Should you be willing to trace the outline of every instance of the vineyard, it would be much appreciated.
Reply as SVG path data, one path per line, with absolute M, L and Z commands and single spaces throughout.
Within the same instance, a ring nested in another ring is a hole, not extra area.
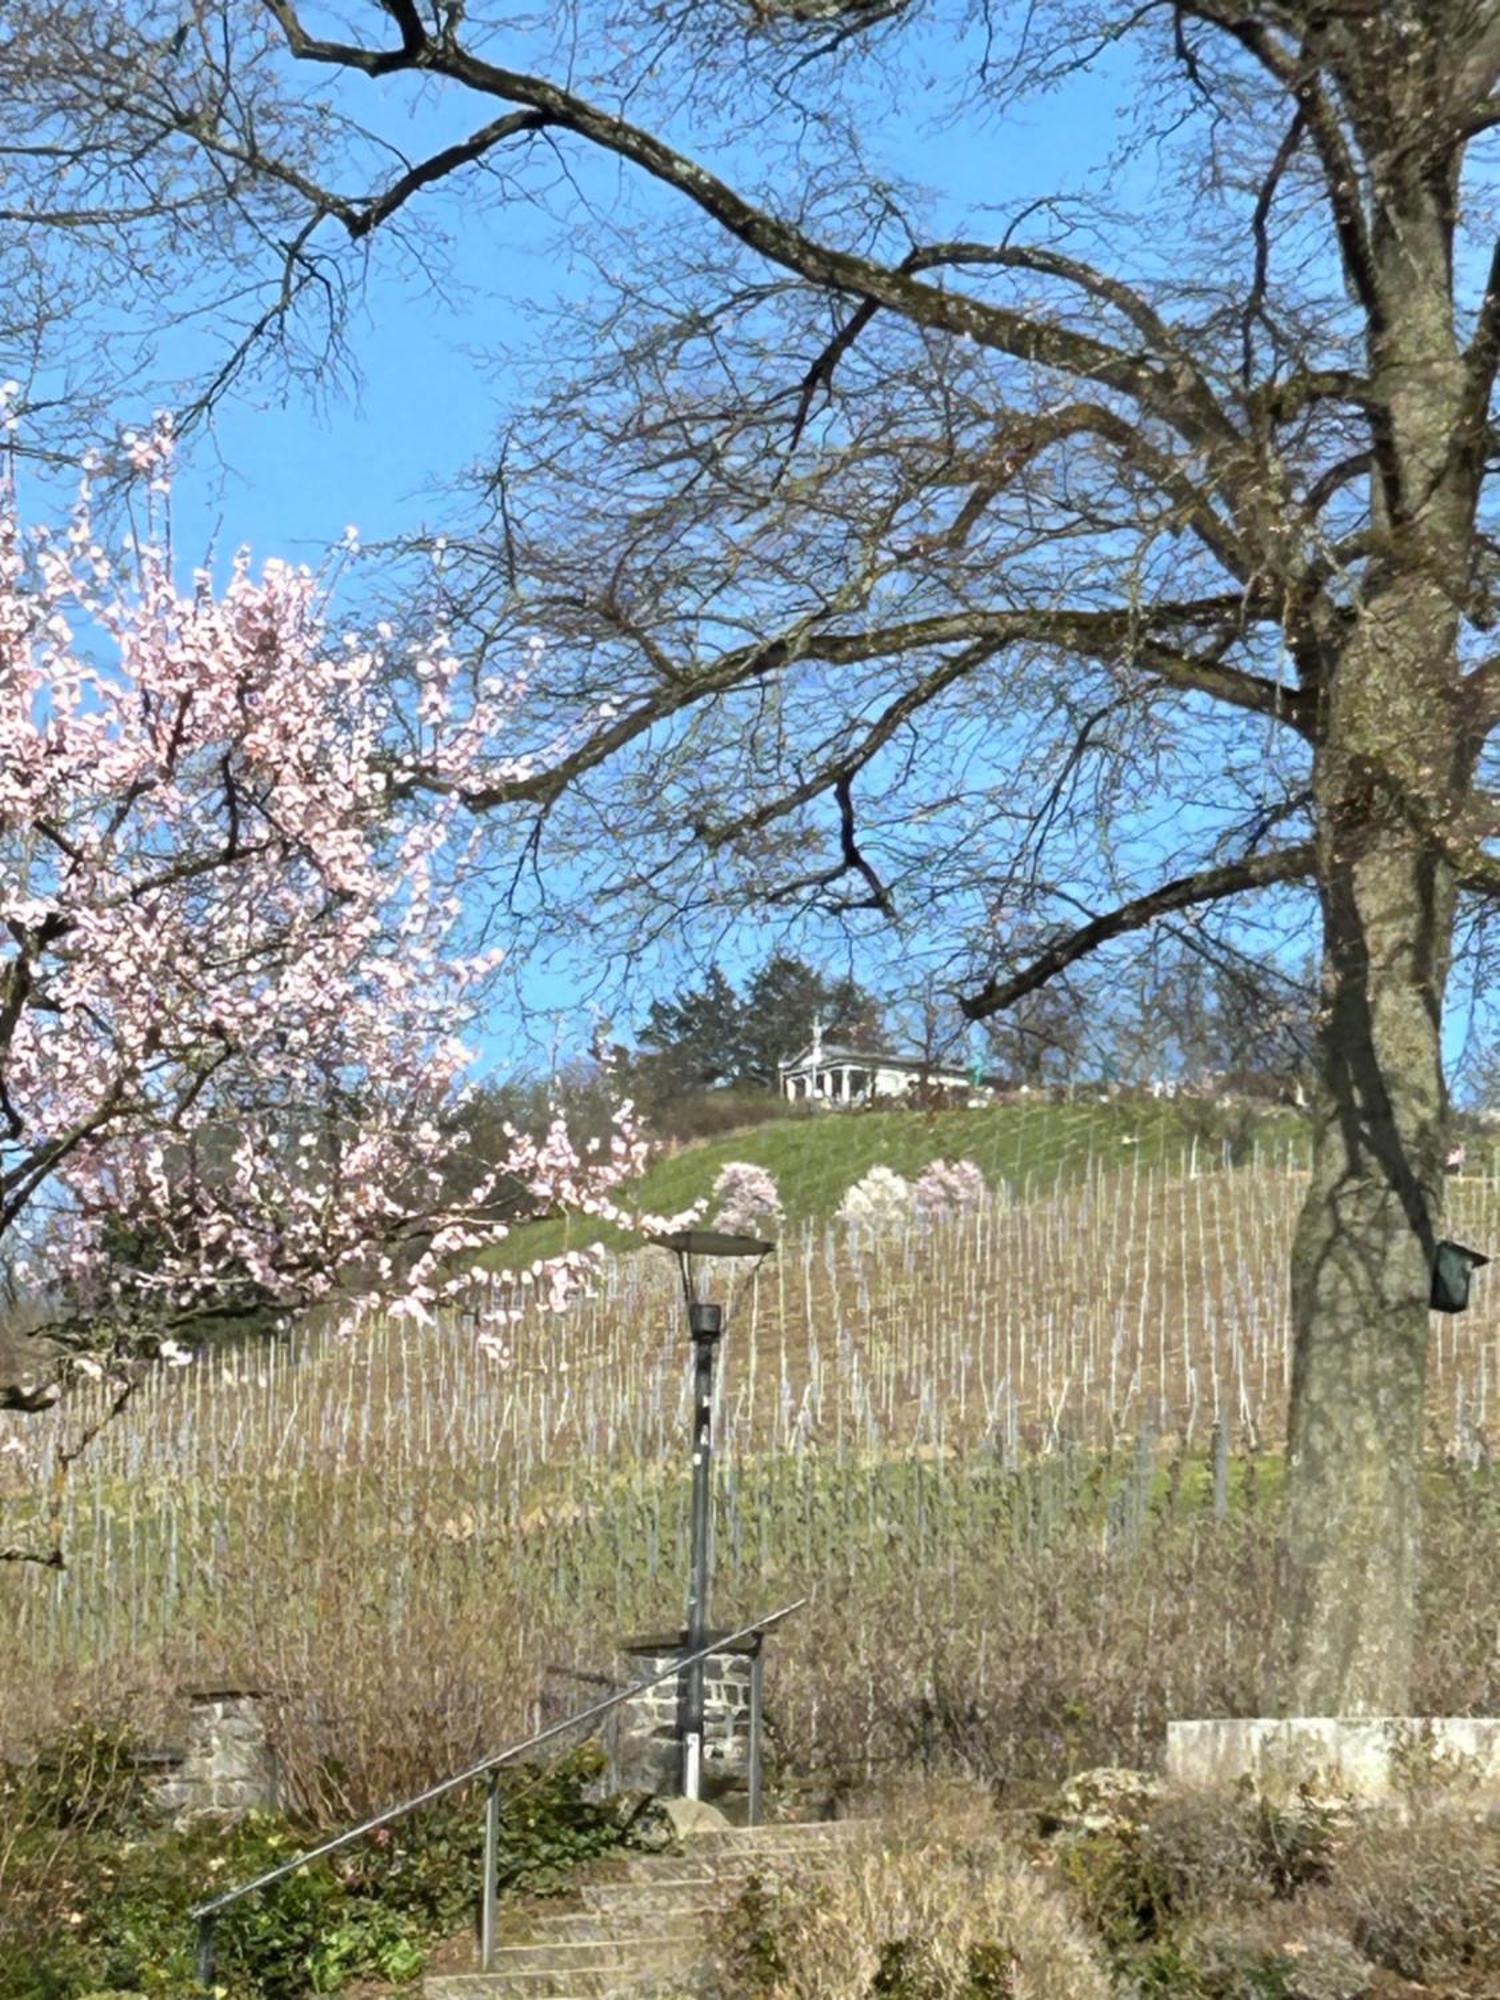
M 716 1610 L 728 1617 L 808 1592 L 814 1602 L 780 1643 L 776 1668 L 782 1756 L 800 1767 L 837 1768 L 961 1729 L 1013 1772 L 1074 1747 L 1144 1755 L 1163 1715 L 1255 1706 L 1290 1359 L 1285 1260 L 1303 1176 L 1285 1148 L 1235 1166 L 1188 1145 L 1057 1151 L 1047 1180 L 997 1177 L 974 1213 L 874 1236 L 812 1219 L 791 1226 L 774 1259 L 731 1287 L 720 1386 Z M 577 1670 L 613 1670 L 622 1634 L 679 1617 L 686 1566 L 687 1354 L 674 1269 L 650 1250 L 613 1261 L 596 1297 L 561 1318 L 519 1308 L 507 1354 L 485 1354 L 467 1324 L 371 1323 L 345 1338 L 295 1336 L 169 1373 L 102 1433 L 57 1490 L 68 1569 L 6 1574 L 0 1604 L 4 1644 L 32 1673 L 7 1687 L 1 1724 L 15 1734 L 95 1690 L 165 1706 L 175 1685 L 224 1677 L 283 1692 L 288 1755 L 316 1809 L 345 1812 L 532 1722 L 542 1701 L 577 1697 Z M 1471 1564 L 1494 1558 L 1490 1473 L 1500 1312 L 1481 1282 L 1475 1311 L 1433 1321 L 1430 1416 L 1436 1549 Z M 1492 1698 L 1493 1640 L 1457 1571 L 1443 1571 L 1431 1662 L 1450 1713 Z M 10 1420 L 0 1439 L 7 1530 L 25 1520 L 92 1411 L 76 1402 L 62 1418 Z M 1475 1176 L 1452 1188 L 1451 1233 L 1480 1246 L 1500 1239 L 1500 1184 Z

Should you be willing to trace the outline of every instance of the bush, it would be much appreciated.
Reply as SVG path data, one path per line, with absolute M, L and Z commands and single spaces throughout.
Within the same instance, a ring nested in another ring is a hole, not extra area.
M 1247 1792 L 1227 1794 L 1206 1792 L 1170 1794 L 1159 1802 L 1139 1830 L 1138 1843 L 1145 1871 L 1158 1885 L 1160 1915 L 1286 1898 L 1329 1879 L 1333 1836 L 1329 1812 L 1311 1801 L 1290 1807 Z
M 1254 1926 L 1271 1909 L 1331 1880 L 1334 1829 L 1327 1813 L 1308 1803 L 1288 1808 L 1243 1791 L 1169 1794 L 1145 1805 L 1137 1818 L 1121 1816 L 1106 1828 L 1061 1837 L 1057 1847 L 1057 1871 L 1124 1982 L 1139 1992 L 1204 1996 L 1202 2000 L 1292 2000 L 1300 1952 L 1287 1952 Z M 1325 1950 L 1316 1962 L 1337 1983 L 1338 1974 Z
M 1372 1989 L 1377 1969 L 1438 1990 L 1491 1991 L 1500 1968 L 1500 1833 L 1458 1813 L 1372 1815 L 1335 1823 L 1329 1811 L 1302 1801 L 1285 1806 L 1244 1794 L 1164 1799 L 1139 1822 L 1061 1844 L 1057 1868 L 1127 1991 L 1211 2000 L 1354 2000 Z
M 853 1839 L 811 1882 L 749 1885 L 733 1915 L 719 1973 L 725 2000 L 1109 2000 L 1110 1982 L 1065 1904 L 1024 1859 L 1001 1845 L 991 1816 L 953 1811 L 951 1795 L 917 1792 L 892 1801 L 886 1821 L 868 1840 Z
M 11 1833 L 26 1827 L 121 1835 L 138 1831 L 144 1819 L 145 1803 L 141 1774 L 142 1743 L 129 1724 L 77 1716 L 29 1760 L 0 1776 L 0 1810 Z
M 1171 1958 L 1180 1991 L 1201 1994 L 1204 2000 L 1358 2000 L 1369 1991 L 1375 1968 L 1343 1936 L 1315 1926 L 1287 1936 L 1253 1920 L 1202 1925 Z
M 1353 1942 L 1374 1961 L 1404 1978 L 1425 1984 L 1500 1975 L 1500 1834 L 1457 1815 L 1435 1813 L 1397 1825 L 1369 1822 L 1357 1831 L 1340 1868 L 1337 1892 Z
M 109 1784 L 80 1794 L 77 1745 L 72 1740 L 28 1769 L 24 1825 L 9 1797 L 0 1850 L 8 1859 L 6 1894 L 0 1909 L 0 2000 L 62 2000 L 109 1991 L 161 2000 L 194 1990 L 189 1908 L 215 1890 L 274 1868 L 314 1841 L 319 1830 L 278 1815 L 253 1815 L 230 1828 L 202 1821 L 180 1829 L 122 1817 Z M 229 1910 L 220 1921 L 216 1941 L 219 1980 L 230 2000 L 303 2000 L 308 1993 L 333 1993 L 357 1977 L 406 1982 L 421 1973 L 428 1947 L 468 1925 L 475 1905 L 481 1844 L 478 1802 L 471 1792 L 436 1804 Z M 505 1784 L 500 1867 L 501 1888 L 544 1894 L 561 1886 L 570 1867 L 640 1836 L 645 1818 L 634 1800 L 593 1801 L 582 1795 L 600 1771 L 599 1753 L 590 1749 L 543 1770 L 509 1773 Z M 58 1798 L 71 1816 L 64 1832 L 55 1823 Z M 71 1774 L 60 1789 L 53 1773 Z

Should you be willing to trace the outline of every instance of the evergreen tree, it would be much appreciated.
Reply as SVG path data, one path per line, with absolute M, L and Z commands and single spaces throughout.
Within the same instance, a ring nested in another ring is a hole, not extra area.
M 829 978 L 795 955 L 774 952 L 751 976 L 742 998 L 717 963 L 671 998 L 653 999 L 639 1038 L 647 1051 L 635 1064 L 635 1085 L 638 1095 L 658 1105 L 697 1091 L 733 1084 L 775 1086 L 778 1063 L 796 1054 L 810 1041 L 814 1019 L 821 1020 L 826 1038 L 860 1046 L 875 1046 L 884 1031 L 880 1006 L 851 976 Z
M 778 1063 L 795 1055 L 810 1041 L 814 1019 L 820 1019 L 827 1040 L 874 1047 L 883 1034 L 883 1021 L 878 1003 L 850 976 L 830 980 L 802 959 L 786 953 L 773 953 L 752 977 L 744 997 L 740 1035 L 742 1075 L 748 1080 L 774 1085 Z
M 742 1045 L 743 1006 L 733 984 L 716 963 L 673 999 L 653 999 L 640 1039 L 652 1054 L 646 1065 L 654 1094 L 663 1098 L 736 1081 L 745 1069 Z

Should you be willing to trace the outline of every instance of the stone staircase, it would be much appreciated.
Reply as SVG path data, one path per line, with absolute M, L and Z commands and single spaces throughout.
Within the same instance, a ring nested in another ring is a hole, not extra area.
M 601 1996 L 690 1992 L 709 1960 L 709 1923 L 749 1877 L 795 1871 L 800 1876 L 827 1863 L 851 1837 L 869 1831 L 869 1821 L 819 1821 L 686 1833 L 674 1852 L 616 1858 L 592 1868 L 573 1896 L 502 1926 L 493 1970 L 430 1974 L 424 1982 L 424 2000 L 600 2000 Z

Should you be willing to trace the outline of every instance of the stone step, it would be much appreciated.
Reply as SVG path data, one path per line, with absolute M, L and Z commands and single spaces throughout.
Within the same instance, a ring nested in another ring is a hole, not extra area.
M 526 1934 L 503 1939 L 506 1944 L 543 1944 L 587 1941 L 632 1944 L 639 1942 L 681 1942 L 692 1944 L 702 1939 L 706 1920 L 713 1914 L 715 1905 L 702 1901 L 703 1884 L 691 1884 L 686 1886 L 694 1901 L 681 1897 L 669 1906 L 642 1909 L 638 1904 L 621 1905 L 605 1911 L 592 1910 L 549 1913 L 534 1918 Z
M 697 1866 L 736 1869 L 769 1863 L 822 1868 L 837 1864 L 841 1854 L 851 1851 L 852 1842 L 825 1842 L 798 1844 L 768 1841 L 748 1846 L 728 1846 L 707 1850 L 686 1849 L 683 1857 Z
M 765 1852 L 786 1852 L 815 1859 L 842 1851 L 866 1836 L 875 1823 L 866 1819 L 845 1821 L 763 1826 L 751 1829 L 729 1827 L 684 1835 L 675 1847 L 665 1852 L 628 1855 L 629 1862 L 669 1861 L 677 1858 L 699 1860 L 735 1854 L 757 1854 Z
M 648 1862 L 628 1862 L 622 1881 L 646 1885 L 665 1880 L 691 1880 L 699 1883 L 737 1880 L 759 1873 L 780 1873 L 796 1870 L 816 1871 L 832 1866 L 836 1856 L 830 1852 L 799 1852 L 787 1850 L 766 1849 L 757 1851 L 723 1853 L 711 1858 L 697 1859 L 686 1856 L 675 1858 L 670 1869 L 651 1865 L 657 1858 L 652 1856 Z
M 681 1939 L 649 1933 L 630 1940 L 581 1939 L 502 1943 L 496 1946 L 494 1970 L 512 1972 L 587 1970 L 609 1970 L 618 1964 L 627 1967 L 679 1964 L 684 1956 Z
M 630 1995 L 632 2000 L 651 1994 L 681 1994 L 691 1981 L 691 1964 L 636 1973 L 566 1972 L 547 1973 L 476 1972 L 429 1975 L 423 1982 L 423 2000 L 612 2000 L 615 1995 Z
M 619 1856 L 598 1864 L 577 1887 L 584 1907 L 543 1913 L 528 1920 L 527 1933 L 498 1947 L 493 1971 L 432 1975 L 423 1983 L 424 2000 L 609 2000 L 612 1995 L 680 1994 L 704 1967 L 706 1923 L 750 1876 L 815 1872 L 832 1865 L 851 1838 L 871 1831 L 869 1821 L 782 1822 L 755 1828 L 726 1828 L 685 1835 L 678 1849 L 664 1854 Z
M 685 1875 L 679 1871 L 672 1876 L 643 1881 L 598 1881 L 581 1884 L 580 1892 L 587 1911 L 598 1914 L 660 1911 L 672 1912 L 715 1907 L 704 1898 L 712 1896 L 716 1880 L 711 1874 Z
M 616 1994 L 682 1993 L 690 1984 L 701 1961 L 699 1953 L 679 1947 L 651 1955 L 641 1951 L 596 1957 L 593 1962 L 572 1962 L 558 1966 L 519 1966 L 507 1962 L 498 1950 L 493 1971 L 429 1975 L 423 1982 L 424 2000 L 593 2000 Z
M 867 1819 L 846 1819 L 830 1821 L 768 1823 L 753 1827 L 731 1827 L 698 1831 L 682 1836 L 683 1852 L 760 1851 L 766 1849 L 806 1851 L 826 1847 L 839 1847 L 868 1834 L 874 1822 Z

